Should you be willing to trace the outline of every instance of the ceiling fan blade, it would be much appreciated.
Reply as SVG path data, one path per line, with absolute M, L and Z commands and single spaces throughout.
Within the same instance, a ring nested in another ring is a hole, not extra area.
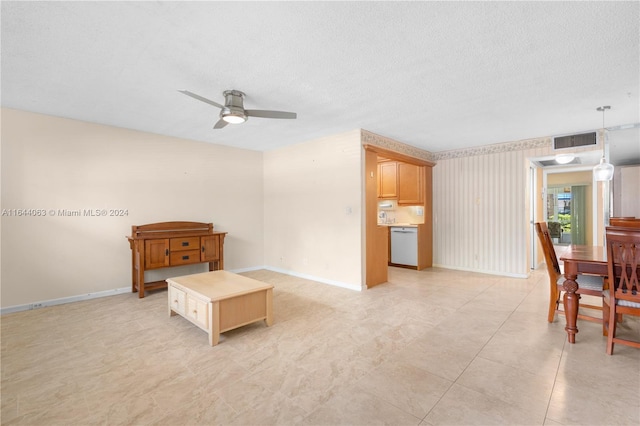
M 246 115 L 248 116 L 265 118 L 286 119 L 296 119 L 298 114 L 291 112 L 277 111 L 265 110 L 245 110 Z
M 214 126 L 213 128 L 215 129 L 219 129 L 224 127 L 229 123 L 221 118 Z
M 222 109 L 224 106 L 220 104 L 208 99 L 196 94 L 186 90 L 180 90 L 179 92 L 183 93 L 184 94 L 193 98 L 217 107 Z

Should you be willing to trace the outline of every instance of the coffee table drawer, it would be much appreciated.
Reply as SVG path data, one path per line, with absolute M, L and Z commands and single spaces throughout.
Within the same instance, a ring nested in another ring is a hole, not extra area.
M 209 312 L 210 306 L 208 302 L 199 299 L 189 294 L 187 296 L 186 310 L 186 314 L 187 318 L 191 320 L 195 324 L 201 328 L 205 330 L 209 330 Z
M 186 293 L 183 291 L 175 287 L 169 286 L 168 290 L 169 296 L 169 301 L 170 309 L 182 315 L 185 315 L 186 299 Z

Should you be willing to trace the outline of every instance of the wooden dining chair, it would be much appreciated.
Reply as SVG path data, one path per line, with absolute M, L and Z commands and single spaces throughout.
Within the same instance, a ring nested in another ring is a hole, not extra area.
M 623 314 L 628 315 L 640 316 L 640 228 L 606 227 L 606 243 L 608 264 L 609 288 L 603 292 L 603 334 L 607 336 L 607 344 L 606 348 L 607 354 L 612 355 L 615 343 L 640 348 L 640 335 L 637 341 L 630 338 L 622 338 L 616 335 L 617 321 L 618 316 Z
M 535 224 L 536 232 L 539 238 L 543 251 L 548 274 L 549 275 L 550 295 L 548 315 L 548 322 L 553 322 L 556 312 L 564 314 L 564 311 L 559 309 L 560 299 L 563 289 L 563 283 L 565 279 L 563 272 L 559 264 L 546 222 L 539 222 Z M 576 294 L 580 295 L 584 294 L 601 298 L 605 283 L 604 279 L 600 276 L 580 275 L 578 281 L 579 288 Z M 602 323 L 602 318 L 595 317 L 578 313 L 578 318 L 595 322 Z M 581 303 L 579 308 L 587 308 L 599 310 L 603 309 L 602 305 L 583 304 Z

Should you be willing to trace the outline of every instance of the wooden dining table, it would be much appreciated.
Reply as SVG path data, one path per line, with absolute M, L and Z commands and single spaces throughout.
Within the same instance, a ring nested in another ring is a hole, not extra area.
M 580 245 L 572 245 L 560 256 L 560 260 L 564 263 L 564 273 L 565 279 L 563 286 L 565 292 L 563 296 L 563 302 L 566 319 L 566 329 L 569 343 L 575 343 L 575 336 L 578 332 L 577 323 L 580 296 L 576 292 L 579 287 L 579 274 L 585 274 L 596 275 L 604 277 L 608 276 L 608 264 L 604 247 Z

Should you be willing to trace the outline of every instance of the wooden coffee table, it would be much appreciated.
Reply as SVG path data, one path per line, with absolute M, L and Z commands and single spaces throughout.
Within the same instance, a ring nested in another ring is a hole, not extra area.
M 219 343 L 219 334 L 263 319 L 268 327 L 273 321 L 272 305 L 273 285 L 222 270 L 214 271 L 166 279 L 168 286 L 168 300 L 169 316 L 180 315 L 209 333 L 209 343 L 213 346 Z

